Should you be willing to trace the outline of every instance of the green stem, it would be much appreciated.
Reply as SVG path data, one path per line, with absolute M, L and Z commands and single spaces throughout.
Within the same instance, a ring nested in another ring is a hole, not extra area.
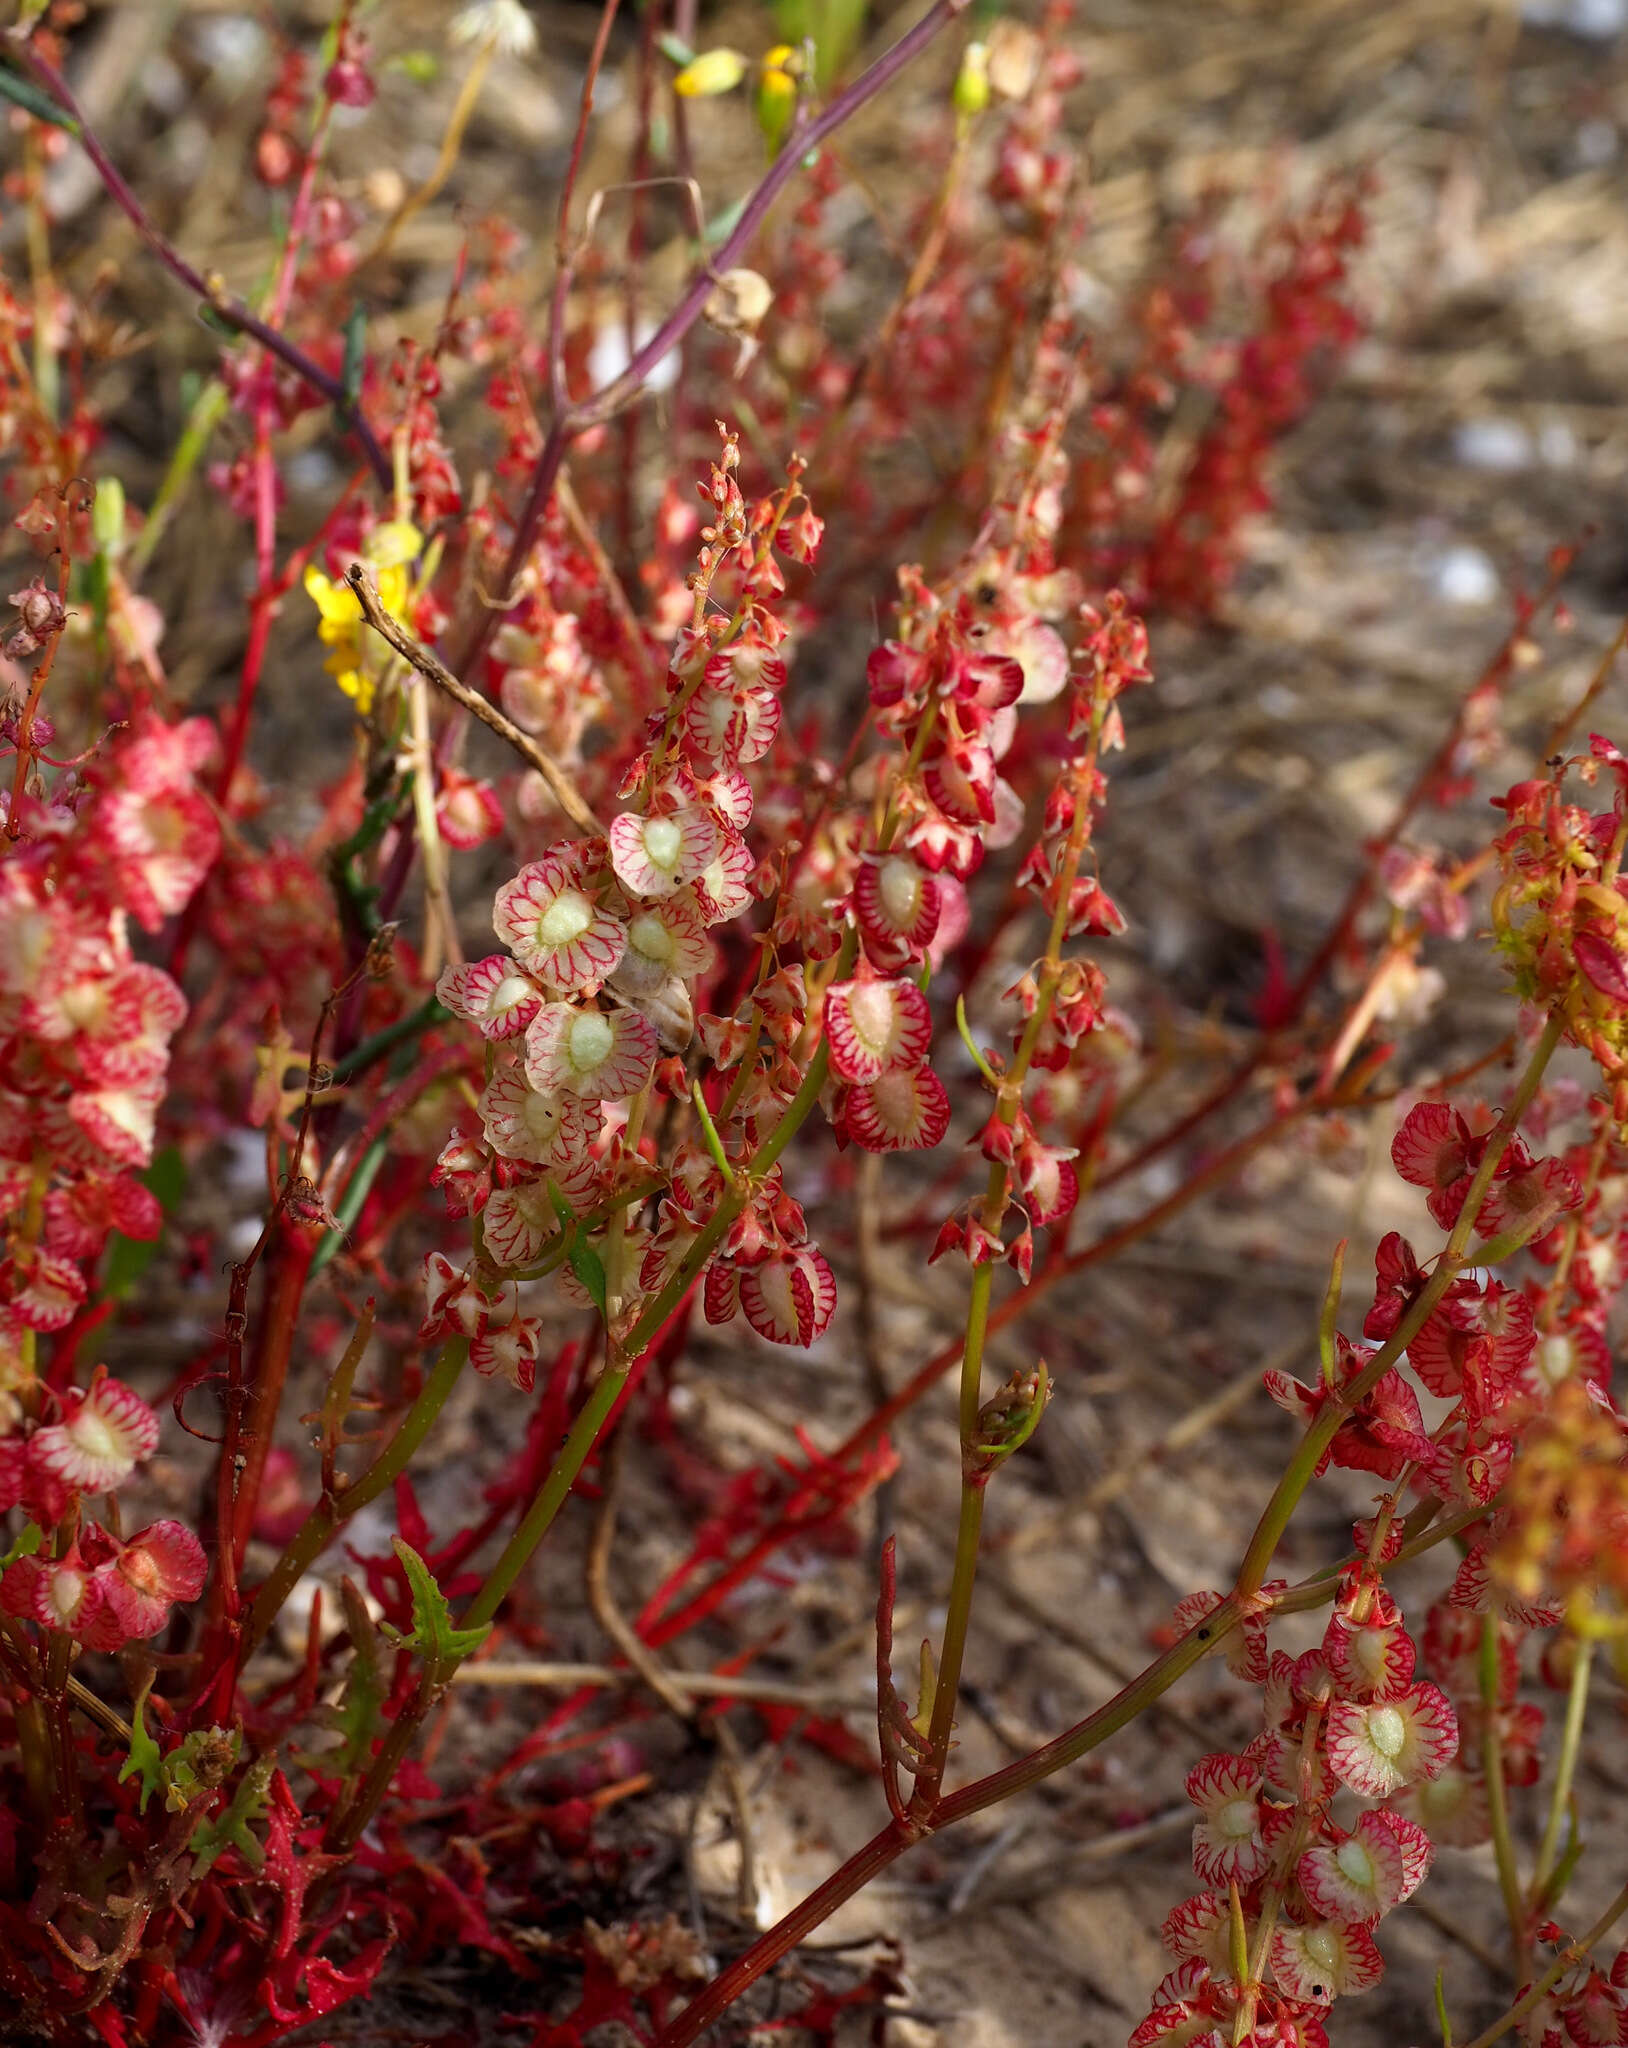
M 1398 1359 L 1466 1265 L 1480 1261 L 1466 1254 L 1474 1224 L 1502 1157 L 1532 1101 L 1564 1031 L 1559 1011 L 1549 1018 L 1497 1130 L 1492 1134 L 1455 1226 L 1428 1282 L 1394 1333 L 1337 1399 L 1330 1399 L 1308 1429 L 1260 1519 L 1239 1570 L 1236 1589 L 1246 1600 L 1258 1593 L 1285 1530 L 1340 1426 Z
M 460 1629 L 480 1628 L 491 1621 L 563 1504 L 628 1380 L 632 1360 L 606 1367 L 576 1417 L 566 1441 L 514 1535 L 459 1622 Z
M 77 1827 L 83 1820 L 83 1791 L 80 1779 L 78 1754 L 73 1739 L 67 1692 L 67 1684 L 74 1643 L 66 1633 L 53 1634 L 46 1649 L 44 1681 L 41 1698 L 50 1731 L 52 1772 L 55 1779 L 59 1818 L 66 1816 Z
M 913 1818 L 931 1812 L 937 1802 L 951 1748 L 980 1547 L 985 1485 L 963 1478 L 951 1585 L 937 1670 L 929 1732 L 929 1754 L 910 1800 Z
M 1594 1639 L 1584 1636 L 1575 1640 L 1575 1658 L 1550 1808 L 1534 1868 L 1529 1894 L 1530 1910 L 1534 1918 L 1551 1904 L 1544 1892 L 1556 1867 L 1561 1831 L 1567 1815 L 1584 1725 L 1594 1649 Z
M 1005 1800 L 1074 1763 L 1151 1707 L 1176 1681 L 1241 1627 L 1243 1616 L 1236 1593 L 1232 1594 L 1125 1688 L 1095 1712 L 1045 1746 L 942 1799 L 935 1811 L 934 1826 L 944 1827 Z M 1358 1557 L 1354 1552 L 1273 1599 L 1273 1613 L 1309 1612 L 1331 1601 L 1342 1575 Z M 1432 1522 L 1409 1539 L 1387 1570 L 1420 1555 L 1485 1516 L 1486 1510 L 1478 1506 Z M 1429 1503 L 1422 1518 L 1434 1515 L 1435 1503 Z
M 178 504 L 186 484 L 202 458 L 216 428 L 229 410 L 229 393 L 220 378 L 211 378 L 200 388 L 189 411 L 164 476 L 142 528 L 131 546 L 131 579 L 137 581 L 146 568 Z
M 974 1479 L 968 1467 L 969 1450 L 977 1438 L 984 1353 L 994 1267 L 985 1263 L 974 1270 L 970 1289 L 959 1398 L 959 1429 L 963 1466 L 957 1535 L 928 1736 L 929 1754 L 911 1799 L 912 1813 L 919 1816 L 930 1811 L 938 1799 L 951 1747 L 979 1555 L 987 1470 Z
M 29 1802 L 42 1829 L 48 1829 L 55 1819 L 53 1791 L 52 1737 L 41 1700 L 37 1697 L 19 1696 L 13 1701 L 13 1714 L 19 1753 Z
M 1598 1921 L 1580 1940 L 1564 1949 L 1545 1971 L 1498 2020 L 1467 2044 L 1464 2048 L 1489 2048 L 1540 2004 L 1568 1970 L 1576 1967 L 1607 1934 L 1628 1909 L 1628 1885 L 1625 1885 L 1610 1903 Z
M 1500 1888 L 1510 1932 L 1517 1982 L 1527 1976 L 1530 1960 L 1529 1918 L 1519 1881 L 1511 1829 L 1498 1713 L 1500 1622 L 1495 1611 L 1484 1619 L 1480 1659 L 1480 1683 L 1483 1711 L 1483 1751 L 1490 1827 Z
M 756 1979 L 917 1841 L 1040 1781 L 1100 1744 L 1151 1706 L 1182 1674 L 1220 1645 L 1242 1622 L 1235 1595 L 1228 1597 L 1142 1675 L 1086 1720 L 1046 1747 L 938 1802 L 924 1821 L 911 1814 L 896 1820 L 840 1866 L 813 1894 L 748 1948 L 674 2020 L 660 2037 L 658 2048 L 686 2048 Z M 1485 1515 L 1481 1507 L 1437 1519 L 1437 1505 L 1432 1501 L 1409 1518 L 1409 1537 L 1387 1570 L 1417 1556 Z M 1354 1559 L 1354 1553 L 1279 1596 L 1273 1604 L 1277 1612 L 1309 1611 L 1330 1601 L 1345 1570 Z
M 361 1043 L 350 1053 L 334 1065 L 330 1079 L 335 1086 L 349 1082 L 401 1044 L 406 1043 L 450 1019 L 451 1014 L 432 995 L 410 1013 Z
M 461 1337 L 447 1341 L 432 1372 L 384 1451 L 364 1473 L 341 1493 L 320 1502 L 307 1516 L 257 1593 L 243 1634 L 244 1657 L 263 1639 L 290 1593 L 331 1539 L 342 1522 L 390 1488 L 413 1457 L 442 1410 L 468 1359 L 468 1341 Z
M 767 1173 L 816 1105 L 825 1076 L 828 1056 L 822 1042 L 794 1099 L 734 1190 L 730 1192 L 626 1338 L 619 1362 L 608 1365 L 583 1405 L 544 1482 L 458 1626 L 477 1629 L 491 1621 L 558 1515 L 639 1359 L 664 1326 L 751 1195 L 753 1179 Z M 332 1821 L 325 1841 L 333 1854 L 348 1854 L 366 1828 L 423 1723 L 451 1682 L 458 1660 L 427 1662 L 415 1691 L 404 1704 L 354 1796 Z

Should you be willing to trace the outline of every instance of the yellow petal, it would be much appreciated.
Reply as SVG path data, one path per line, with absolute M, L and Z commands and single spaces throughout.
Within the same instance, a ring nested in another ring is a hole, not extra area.
M 361 620 L 360 602 L 348 583 L 337 583 L 313 566 L 308 564 L 304 576 L 304 587 L 318 608 L 325 626 L 330 624 L 342 626 Z
M 405 612 L 409 589 L 409 575 L 405 565 L 395 564 L 381 568 L 377 579 L 380 601 L 391 615 L 400 618 Z
M 713 96 L 731 91 L 745 75 L 749 62 L 742 53 L 728 48 L 717 48 L 701 53 L 676 75 L 673 82 L 674 90 L 683 97 Z

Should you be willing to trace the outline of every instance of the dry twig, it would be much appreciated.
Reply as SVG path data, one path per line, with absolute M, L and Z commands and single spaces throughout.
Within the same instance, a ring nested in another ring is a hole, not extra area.
M 409 666 L 503 739 L 542 778 L 562 811 L 581 830 L 598 836 L 603 828 L 558 763 L 489 700 L 458 678 L 386 610 L 363 563 L 353 563 L 347 576 L 367 621 Z

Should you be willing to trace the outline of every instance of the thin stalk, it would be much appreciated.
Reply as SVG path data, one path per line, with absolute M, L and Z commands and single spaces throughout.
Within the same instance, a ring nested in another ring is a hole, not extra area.
M 41 1699 L 21 1694 L 14 1700 L 12 1709 L 18 1749 L 28 1801 L 42 1829 L 48 1829 L 57 1817 L 53 1795 L 53 1745 L 51 1732 Z
M 1475 1262 L 1466 1252 L 1475 1221 L 1503 1155 L 1536 1094 L 1565 1028 L 1559 1010 L 1550 1016 L 1497 1130 L 1492 1134 L 1456 1224 L 1430 1278 L 1398 1328 L 1359 1375 L 1327 1404 L 1308 1430 L 1259 1521 L 1238 1573 L 1238 1593 L 1249 1598 L 1259 1591 L 1281 1538 L 1335 1435 L 1355 1407 L 1393 1366 L 1465 1266 Z
M 761 1974 L 794 1948 L 921 1838 L 922 1831 L 907 1820 L 895 1819 L 709 1984 L 662 2032 L 656 2048 L 686 2048 L 698 2039 Z
M 292 1590 L 346 1519 L 390 1488 L 412 1459 L 448 1399 L 468 1357 L 468 1340 L 455 1337 L 443 1347 L 432 1372 L 386 1448 L 358 1479 L 314 1508 L 293 1537 L 257 1593 L 242 1635 L 244 1656 L 263 1639 Z
M 257 1342 L 246 1422 L 239 1438 L 239 1462 L 233 1468 L 231 1524 L 221 1531 L 222 1542 L 231 1544 L 235 1570 L 241 1572 L 267 1458 L 270 1452 L 298 1326 L 301 1303 L 320 1235 L 293 1223 L 285 1216 L 280 1220 L 271 1255 L 265 1297 L 257 1328 Z
M 191 405 L 162 480 L 140 532 L 136 536 L 130 550 L 130 580 L 139 581 L 175 511 L 187 483 L 203 457 L 215 430 L 229 409 L 229 394 L 221 378 L 211 378 L 200 390 Z
M 40 1700 L 46 1719 L 50 1744 L 51 1770 L 55 1785 L 56 1819 L 67 1819 L 76 1830 L 83 1823 L 84 1807 L 78 1755 L 73 1738 L 69 1711 L 67 1685 L 74 1646 L 70 1635 L 54 1632 L 45 1650 L 45 1668 Z
M 712 1218 L 627 1337 L 618 1362 L 609 1363 L 578 1414 L 565 1443 L 522 1520 L 460 1621 L 460 1628 L 481 1628 L 492 1620 L 561 1509 L 622 1394 L 632 1370 L 677 1308 L 750 1195 L 750 1176 L 741 1175 L 737 1190 L 726 1196 Z M 452 1681 L 459 1660 L 427 1661 L 414 1694 L 405 1702 L 362 1783 L 346 1806 L 335 1814 L 325 1839 L 331 1852 L 344 1855 L 356 1846 L 422 1725 Z M 798 1092 L 752 1163 L 751 1175 L 766 1174 L 814 1108 L 825 1079 L 828 1058 L 822 1042 Z
M 1526 1976 L 1530 1962 L 1529 1918 L 1518 1877 L 1515 1849 L 1511 1832 L 1501 1734 L 1498 1723 L 1499 1649 L 1502 1628 L 1496 1611 L 1485 1616 L 1480 1657 L 1480 1682 L 1483 1716 L 1483 1750 L 1490 1829 L 1500 1888 L 1509 1928 L 1517 1982 Z
M 1568 1945 L 1546 1970 L 1498 2020 L 1467 2044 L 1463 2048 L 1490 2048 L 1540 2004 L 1565 1974 L 1587 1958 L 1590 1951 L 1602 1941 L 1628 1909 L 1628 1885 L 1624 1885 L 1594 1925 L 1578 1942 Z
M 1558 1862 L 1560 1836 L 1567 1816 L 1585 1719 L 1595 1644 L 1592 1637 L 1585 1635 L 1575 1640 L 1575 1657 L 1551 1801 L 1532 1876 L 1528 1897 L 1530 1914 L 1535 1917 L 1550 1904 L 1544 1893 Z
M 940 1652 L 928 1738 L 930 1752 L 911 1799 L 912 1814 L 919 1819 L 935 1807 L 949 1758 L 980 1550 L 985 1488 L 984 1484 L 963 1481 L 950 1592 Z

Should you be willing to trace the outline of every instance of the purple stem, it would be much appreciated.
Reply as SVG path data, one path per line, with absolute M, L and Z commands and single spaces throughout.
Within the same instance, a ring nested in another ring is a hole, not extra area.
M 357 437 L 380 487 L 388 490 L 393 482 L 390 462 L 354 400 L 347 396 L 342 381 L 324 370 L 293 342 L 237 301 L 227 299 L 164 238 L 90 126 L 64 77 L 24 39 L 13 39 L 8 46 L 20 65 L 76 124 L 77 139 L 88 154 L 108 192 L 164 268 L 191 294 L 206 303 L 219 319 L 254 340 L 332 404 Z
M 717 275 L 738 263 L 777 197 L 801 166 L 805 157 L 890 83 L 966 6 L 969 0 L 936 0 L 922 19 L 816 117 L 795 129 L 743 210 L 732 231 L 713 256 L 700 265 L 682 298 L 617 378 L 577 406 L 556 413 L 534 469 L 503 572 L 501 587 L 509 591 L 531 550 L 568 447 L 583 432 L 603 422 L 634 397 L 650 373 L 693 327 L 714 289 Z M 485 605 L 449 667 L 466 680 L 499 624 L 499 610 Z

